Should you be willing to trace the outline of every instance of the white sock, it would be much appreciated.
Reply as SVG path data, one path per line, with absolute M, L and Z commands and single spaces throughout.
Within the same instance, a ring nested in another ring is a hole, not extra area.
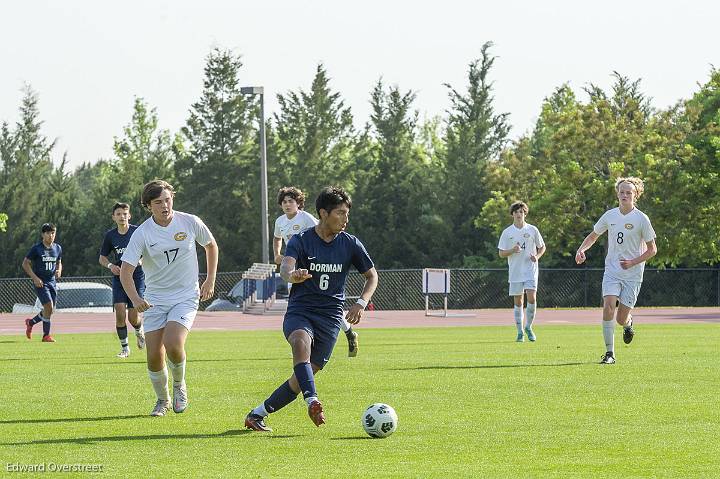
M 518 334 L 522 334 L 523 330 L 523 308 L 520 306 L 515 305 L 514 308 L 514 317 L 518 333 Z
M 308 406 L 313 402 L 316 401 L 318 401 L 318 398 L 315 396 L 311 396 L 305 399 L 305 400 Z
M 260 405 L 253 409 L 251 413 L 257 415 L 264 417 L 267 417 L 269 414 L 265 407 L 264 402 L 260 404 Z
M 632 315 L 630 314 L 629 313 L 626 324 L 624 326 L 625 329 L 632 327 Z
M 160 371 L 152 371 L 148 370 L 149 376 L 157 397 L 160 400 L 169 400 L 170 398 L 168 386 L 168 376 L 167 369 L 164 368 Z
M 606 351 L 612 352 L 614 355 L 614 334 L 615 320 L 611 321 L 603 321 L 603 335 L 606 347 Z
M 343 316 L 341 327 L 344 332 L 347 332 L 351 327 L 351 326 Z
M 527 304 L 526 313 L 526 328 L 531 328 L 533 322 L 535 317 L 536 311 L 536 304 L 534 303 L 529 303 Z
M 172 374 L 173 380 L 175 384 L 180 384 L 184 382 L 185 374 L 185 370 L 186 360 L 184 360 L 179 363 L 174 363 L 167 358 L 167 363 L 168 367 Z

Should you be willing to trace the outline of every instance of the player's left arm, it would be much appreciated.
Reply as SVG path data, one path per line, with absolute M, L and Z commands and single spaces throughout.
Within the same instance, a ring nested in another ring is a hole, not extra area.
M 531 261 L 536 262 L 545 254 L 546 250 L 546 246 L 544 245 L 536 249 L 536 253 L 531 255 L 530 257 Z
M 634 266 L 642 263 L 653 257 L 657 254 L 657 247 L 654 239 L 646 242 L 646 251 L 641 255 L 633 259 L 621 259 L 620 264 L 623 269 L 628 269 Z
M 370 301 L 378 285 L 378 275 L 376 269 L 373 267 L 363 274 L 366 279 L 364 287 L 359 299 L 350 309 L 347 314 L 346 319 L 350 324 L 358 324 L 361 320 L 365 308 Z
M 210 242 L 203 246 L 206 253 L 206 266 L 207 276 L 200 289 L 201 300 L 209 300 L 214 294 L 219 253 L 219 248 L 214 238 L 212 238 Z
M 56 264 L 56 270 L 55 275 L 56 279 L 60 279 L 62 274 L 62 262 L 60 258 L 58 258 Z

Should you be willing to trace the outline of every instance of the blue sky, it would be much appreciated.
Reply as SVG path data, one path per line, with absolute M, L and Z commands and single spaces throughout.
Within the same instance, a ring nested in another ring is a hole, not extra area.
M 446 83 L 464 89 L 468 64 L 479 56 L 483 42 L 494 41 L 492 53 L 498 57 L 492 73 L 497 112 L 509 112 L 513 138 L 532 128 L 543 99 L 565 81 L 578 92 L 590 82 L 608 88 L 612 82 L 612 71 L 642 80 L 641 89 L 653 98 L 653 105 L 661 109 L 691 95 L 708 77 L 711 65 L 720 65 L 720 43 L 715 22 L 720 16 L 720 2 L 620 1 L 591 2 L 549 1 L 462 2 L 457 0 L 402 2 L 367 0 L 362 2 L 318 1 L 275 1 L 253 2 L 208 0 L 204 2 L 178 0 L 109 2 L 36 0 L 31 2 L 5 2 L 0 9 L 0 56 L 4 72 L 0 76 L 0 120 L 16 121 L 22 86 L 27 82 L 38 92 L 45 135 L 58 139 L 57 160 L 67 150 L 71 166 L 111 156 L 112 140 L 130 120 L 134 96 L 140 96 L 158 110 L 161 127 L 176 132 L 187 118 L 189 106 L 200 97 L 205 57 L 213 47 L 227 48 L 243 56 L 241 79 L 245 85 L 263 85 L 267 91 L 267 112 L 277 111 L 275 94 L 309 87 L 318 63 L 323 62 L 332 80 L 331 87 L 340 93 L 353 111 L 358 127 L 369 119 L 369 92 L 381 76 L 386 83 L 417 92 L 416 108 L 422 116 L 442 115 L 449 106 Z

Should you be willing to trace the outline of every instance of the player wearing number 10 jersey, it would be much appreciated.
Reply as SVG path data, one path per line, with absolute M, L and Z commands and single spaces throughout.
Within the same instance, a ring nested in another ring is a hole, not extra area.
M 318 225 L 295 235 L 290 239 L 281 266 L 281 275 L 286 281 L 293 283 L 287 311 L 283 324 L 283 332 L 292 349 L 293 359 L 293 374 L 262 403 L 250 412 L 245 419 L 245 426 L 256 431 L 271 431 L 264 423 L 265 417 L 291 403 L 301 392 L 308 406 L 308 414 L 315 425 L 319 426 L 325 422 L 323 407 L 317 396 L 314 377 L 327 363 L 334 347 L 342 323 L 346 279 L 352 265 L 365 276 L 366 280 L 361 296 L 348 312 L 347 321 L 352 324 L 358 323 L 377 286 L 378 278 L 373 263 L 361 242 L 353 236 L 345 232 L 352 203 L 348 194 L 340 188 L 328 187 L 321 192 L 316 201 L 316 208 L 320 221 Z
M 56 300 L 57 293 L 56 278 L 60 278 L 62 269 L 62 248 L 54 242 L 56 234 L 56 226 L 51 223 L 46 223 L 41 226 L 42 240 L 31 248 L 22 263 L 22 268 L 32 280 L 42 309 L 36 316 L 25 320 L 27 338 L 31 339 L 33 326 L 39 322 L 43 322 L 43 333 L 42 342 L 55 342 L 50 333 L 50 322 Z
M 608 251 L 606 257 L 602 288 L 603 300 L 603 332 L 606 348 L 606 352 L 601 359 L 601 364 L 615 364 L 614 345 L 614 319 L 624 327 L 623 340 L 628 345 L 636 335 L 633 326 L 631 311 L 637 300 L 643 278 L 645 262 L 657 253 L 655 241 L 656 236 L 648 216 L 635 207 L 644 190 L 644 183 L 639 177 L 618 178 L 615 185 L 619 206 L 604 213 L 578 249 L 576 255 L 576 262 L 581 265 L 586 259 L 585 253 L 603 233 L 608 232 Z

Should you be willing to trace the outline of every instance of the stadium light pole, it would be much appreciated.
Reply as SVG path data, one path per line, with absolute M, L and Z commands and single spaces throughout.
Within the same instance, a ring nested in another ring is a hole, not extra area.
M 265 127 L 264 122 L 265 118 L 264 113 L 264 87 L 240 87 L 240 93 L 246 95 L 259 95 L 260 99 L 260 119 L 259 132 L 260 136 L 261 184 L 261 213 L 262 219 L 261 223 L 262 231 L 262 262 L 269 265 L 269 238 L 267 176 L 266 141 Z

